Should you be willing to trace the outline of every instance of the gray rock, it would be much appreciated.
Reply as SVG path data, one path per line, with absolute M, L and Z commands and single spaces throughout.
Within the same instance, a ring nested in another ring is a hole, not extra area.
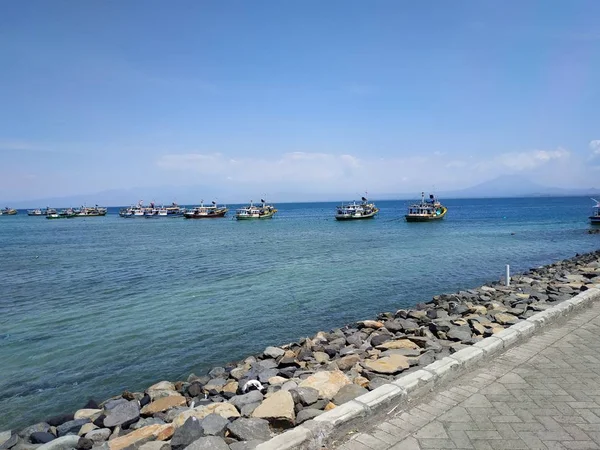
M 120 405 L 127 404 L 129 401 L 123 398 L 117 398 L 119 399 L 114 399 L 106 401 L 103 406 L 106 411 L 111 410 L 115 408 Z
M 448 339 L 456 341 L 463 341 L 471 339 L 472 334 L 470 326 L 453 326 L 447 333 Z
M 35 432 L 50 432 L 50 430 L 51 426 L 47 423 L 46 422 L 42 422 L 30 426 L 25 428 L 18 432 L 18 435 L 23 438 L 27 440 L 28 440 L 30 435 Z
M 247 404 L 242 407 L 240 411 L 240 414 L 244 417 L 251 417 L 252 414 L 255 409 L 261 404 L 260 402 L 256 402 L 256 403 Z
M 44 444 L 56 439 L 56 436 L 51 433 L 47 432 L 35 432 L 30 435 L 29 440 L 34 444 Z
M 349 385 L 342 386 L 338 392 L 331 401 L 338 406 L 351 400 L 363 394 L 368 393 L 368 390 L 363 387 L 356 384 L 347 384 Z
M 258 402 L 262 402 L 264 397 L 262 393 L 258 391 L 252 391 L 248 393 L 243 395 L 239 395 L 232 397 L 228 402 L 232 404 L 239 410 L 245 405 Z
M 369 381 L 369 390 L 373 390 L 385 384 L 389 384 L 389 380 L 385 378 L 376 376 Z
M 258 374 L 258 378 L 261 383 L 266 383 L 271 378 L 278 375 L 279 371 L 278 369 L 268 369 L 262 371 Z
M 406 332 L 413 332 L 419 329 L 419 325 L 414 320 L 397 318 L 396 321 L 401 325 L 403 330 Z M 426 312 L 422 312 L 425 316 L 426 316 Z
M 60 437 L 48 443 L 41 445 L 37 450 L 70 450 L 76 448 L 79 441 L 80 437 L 76 435 L 69 435 Z
M 228 381 L 224 378 L 215 378 L 211 380 L 204 386 L 204 390 L 210 395 L 215 395 L 219 394 L 222 390 L 222 389 L 227 382 Z
M 195 417 L 189 417 L 183 425 L 176 429 L 171 439 L 170 445 L 173 450 L 182 450 L 203 436 L 203 428 L 200 421 Z
M 147 442 L 143 444 L 139 447 L 139 450 L 170 450 L 170 446 L 167 442 L 161 441 L 150 441 L 152 442 Z
M 187 391 L 189 396 L 193 398 L 198 396 L 202 394 L 203 392 L 203 387 L 204 385 L 198 381 L 194 381 L 188 386 Z
M 109 438 L 111 434 L 111 430 L 106 428 L 102 428 L 100 429 L 96 429 L 89 432 L 85 435 L 86 438 L 91 440 L 95 442 L 96 443 L 100 443 L 105 441 Z
M 76 449 L 79 450 L 91 450 L 94 444 L 94 442 L 84 437 L 80 437 L 79 441 L 78 441 Z
M 262 443 L 262 441 L 258 440 L 252 440 L 250 441 L 239 441 L 229 444 L 230 450 L 254 450 L 258 445 Z
M 266 359 L 264 360 L 258 361 L 252 364 L 252 369 L 253 369 L 259 372 L 263 370 L 277 368 L 278 364 L 277 363 L 274 359 Z
M 75 420 L 69 421 L 57 427 L 57 433 L 59 437 L 64 436 L 68 434 L 77 434 L 83 425 L 87 423 L 91 422 L 90 419 L 79 419 Z
M 267 441 L 271 436 L 268 420 L 266 420 L 255 418 L 240 418 L 229 424 L 227 427 L 232 436 L 242 441 L 257 440 Z
M 353 345 L 357 348 L 359 348 L 365 340 L 367 336 L 365 333 L 361 332 L 357 332 L 345 338 L 348 345 Z
M 298 425 L 308 420 L 310 420 L 324 413 L 324 411 L 318 409 L 310 408 L 309 408 L 299 411 L 296 417 L 296 425 Z
M 153 417 L 149 417 L 147 418 L 143 418 L 131 426 L 130 425 L 130 429 L 136 430 L 137 429 L 142 428 L 146 426 L 158 424 L 160 425 L 164 425 L 166 421 L 164 421 L 159 418 Z
M 186 450 L 230 450 L 230 448 L 227 444 L 224 439 L 216 436 L 209 436 L 205 437 L 202 437 L 192 443 L 186 447 Z
M 383 334 L 376 334 L 371 336 L 370 343 L 372 347 L 376 347 L 390 340 L 391 336 Z
M 202 420 L 201 425 L 205 435 L 210 436 L 219 436 L 224 437 L 226 428 L 230 421 L 217 414 L 211 413 Z
M 264 350 L 263 354 L 268 357 L 271 358 L 275 359 L 284 355 L 285 351 L 282 349 L 277 347 L 269 346 Z
M 429 350 L 424 353 L 418 357 L 418 365 L 421 366 L 426 366 L 434 362 L 435 360 L 435 354 L 433 350 Z
M 19 435 L 10 431 L 5 431 L 7 432 L 0 433 L 0 449 L 5 450 L 3 449 L 8 449 L 14 446 L 18 443 L 19 439 Z
M 318 401 L 319 396 L 319 392 L 317 389 L 308 387 L 299 387 L 290 391 L 290 392 L 295 403 L 299 403 L 305 406 L 311 405 Z
M 125 403 L 121 403 L 110 409 L 105 412 L 106 416 L 104 419 L 104 427 L 111 428 L 118 426 L 126 427 L 136 422 L 140 416 L 140 411 L 138 402 L 134 400 L 135 401 L 126 401 Z
M 208 372 L 208 376 L 211 378 L 226 378 L 226 376 L 227 372 L 225 368 L 221 367 L 216 367 L 214 368 Z

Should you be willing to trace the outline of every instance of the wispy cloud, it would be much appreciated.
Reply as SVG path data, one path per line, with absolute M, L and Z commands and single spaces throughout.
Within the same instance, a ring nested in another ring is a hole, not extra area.
M 600 140 L 593 140 L 589 142 L 589 147 L 592 153 L 592 156 L 600 155 Z
M 555 160 L 563 160 L 569 158 L 570 154 L 568 150 L 559 147 L 555 150 L 537 150 L 525 152 L 516 152 L 504 153 L 492 159 L 491 163 L 500 165 L 511 170 L 518 171 L 532 170 Z

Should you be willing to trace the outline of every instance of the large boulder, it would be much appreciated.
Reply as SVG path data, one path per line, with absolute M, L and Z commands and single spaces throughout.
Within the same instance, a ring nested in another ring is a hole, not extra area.
M 215 436 L 205 436 L 207 437 L 202 437 L 195 441 L 186 448 L 186 450 L 230 450 L 230 448 L 227 444 L 223 438 Z
M 336 405 L 340 405 L 354 399 L 359 396 L 369 392 L 367 389 L 356 384 L 350 384 L 342 387 L 334 397 L 333 396 L 332 402 Z
M 70 435 L 66 436 L 60 437 L 52 441 L 42 445 L 37 448 L 37 450 L 70 450 L 76 448 L 80 438 L 76 435 Z
M 68 421 L 57 427 L 57 435 L 60 437 L 64 436 L 68 434 L 77 434 L 83 425 L 87 423 L 90 423 L 90 419 L 78 419 L 76 420 Z
M 3 449 L 8 449 L 14 446 L 18 443 L 19 439 L 19 436 L 11 431 L 6 431 L 1 433 L 0 434 L 0 449 L 5 450 Z
M 354 354 L 350 354 L 350 355 L 345 356 L 336 361 L 337 366 L 340 370 L 345 371 L 350 370 L 356 363 L 360 361 L 360 357 L 358 355 Z
M 187 406 L 186 398 L 180 395 L 172 395 L 174 396 L 169 396 L 158 399 L 143 407 L 140 412 L 143 415 L 152 415 L 159 412 L 166 411 L 172 408 L 180 406 Z
M 37 432 L 50 432 L 51 427 L 52 426 L 45 422 L 42 422 L 30 426 L 25 428 L 18 432 L 18 434 L 22 439 L 28 440 L 31 434 Z
M 299 403 L 304 406 L 312 405 L 312 404 L 316 403 L 319 398 L 319 392 L 317 389 L 308 387 L 299 387 L 290 391 L 295 403 Z
M 165 425 L 151 425 L 131 432 L 125 435 L 107 441 L 107 446 L 109 450 L 121 450 L 131 446 L 138 447 L 147 442 L 156 440 L 161 441 L 167 440 L 172 437 L 175 428 L 170 424 Z
M 277 426 L 293 426 L 295 419 L 295 415 L 294 402 L 291 394 L 286 391 L 278 391 L 267 398 L 252 412 L 252 417 L 265 419 Z
M 263 354 L 267 357 L 275 359 L 284 355 L 285 351 L 282 349 L 278 347 L 269 346 L 264 350 Z
M 34 444 L 45 444 L 56 439 L 56 437 L 54 434 L 47 432 L 35 432 L 30 435 L 29 440 Z M 0 443 L 1 441 L 1 436 L 0 438 Z
M 219 436 L 224 437 L 226 429 L 230 421 L 217 414 L 213 413 L 208 415 L 202 420 L 201 425 L 202 426 L 204 435 L 209 436 Z
M 400 339 L 398 340 L 389 340 L 380 345 L 377 346 L 377 349 L 383 350 L 402 349 L 408 349 L 417 350 L 421 348 L 418 345 L 412 341 L 408 339 Z
M 263 402 L 262 401 L 264 397 L 262 393 L 258 391 L 251 391 L 249 393 L 232 397 L 229 401 L 233 405 L 240 410 L 245 405 L 259 402 Z
M 93 430 L 89 432 L 85 435 L 86 438 L 91 440 L 96 443 L 100 443 L 105 441 L 109 438 L 111 434 L 111 430 L 106 428 L 101 428 L 99 429 Z
M 191 417 L 186 420 L 184 424 L 175 430 L 170 443 L 172 450 L 182 450 L 196 440 L 203 436 L 203 428 L 200 420 L 195 417 Z
M 120 403 L 113 408 L 105 411 L 105 417 L 103 421 L 104 427 L 112 428 L 118 426 L 124 428 L 136 422 L 140 416 L 140 412 L 138 402 L 134 400 L 135 401 L 128 401 L 124 403 Z
M 240 417 L 240 413 L 232 403 L 221 402 L 219 403 L 213 403 L 209 405 L 205 405 L 190 409 L 179 414 L 173 421 L 173 425 L 177 428 L 184 424 L 187 419 L 191 417 L 195 417 L 198 419 L 203 419 L 207 416 L 212 413 L 218 414 L 226 419 L 232 419 Z
M 298 412 L 297 416 L 296 417 L 296 425 L 299 425 L 308 420 L 310 420 L 324 413 L 324 411 L 322 410 L 311 408 L 307 408 Z
M 170 396 L 181 395 L 176 389 L 174 384 L 168 381 L 162 381 L 149 387 L 145 392 L 150 396 L 152 400 L 156 400 L 165 397 Z
M 75 420 L 80 419 L 91 419 L 95 416 L 99 415 L 102 411 L 103 410 L 97 409 L 80 409 L 74 414 L 74 418 Z
M 339 371 L 323 371 L 315 373 L 304 380 L 299 384 L 299 387 L 307 387 L 316 389 L 319 393 L 320 398 L 332 399 L 342 386 L 351 384 L 351 382 L 347 376 L 342 372 L 338 370 Z
M 268 421 L 263 419 L 255 418 L 240 418 L 229 424 L 227 428 L 232 436 L 242 441 L 258 440 L 262 441 L 266 441 L 270 439 L 271 435 Z
M 408 358 L 402 355 L 393 354 L 376 360 L 368 360 L 363 362 L 364 367 L 373 372 L 392 375 L 400 372 L 409 368 L 410 366 Z

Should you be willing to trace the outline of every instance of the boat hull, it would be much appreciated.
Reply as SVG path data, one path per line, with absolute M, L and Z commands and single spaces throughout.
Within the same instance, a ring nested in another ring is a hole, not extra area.
M 256 216 L 252 216 L 248 215 L 249 216 L 237 215 L 236 218 L 238 220 L 253 220 L 270 219 L 274 216 L 275 212 L 271 212 L 263 215 Z
M 600 225 L 600 216 L 591 216 L 589 217 L 591 224 L 597 225 Z
M 339 221 L 348 221 L 355 220 L 370 219 L 374 218 L 378 212 L 379 211 L 376 211 L 371 213 L 363 215 L 357 216 L 349 216 L 337 215 L 336 214 L 335 219 Z
M 221 218 L 225 217 L 226 213 L 227 212 L 225 212 L 221 213 L 208 215 L 192 215 L 194 214 L 187 215 L 189 214 L 184 215 L 184 218 L 189 219 L 204 219 Z
M 408 222 L 427 222 L 441 220 L 444 218 L 447 212 L 447 208 L 442 206 L 442 210 L 441 214 L 437 215 L 405 215 L 405 220 Z

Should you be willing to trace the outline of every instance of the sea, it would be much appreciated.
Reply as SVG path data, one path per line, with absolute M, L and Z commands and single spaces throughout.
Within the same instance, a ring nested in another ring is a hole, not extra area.
M 26 210 L 15 216 L 0 215 L 0 430 L 23 427 L 54 415 L 75 412 L 91 398 L 100 401 L 125 391 L 140 391 L 161 380 L 185 380 L 190 373 L 204 374 L 208 369 L 261 352 L 267 345 L 282 345 L 316 333 L 431 300 L 431 296 L 479 286 L 503 278 L 507 263 L 515 273 L 600 248 L 600 235 L 587 234 L 592 204 L 589 198 L 444 199 L 449 211 L 443 222 L 407 223 L 403 220 L 408 201 L 379 201 L 380 215 L 372 220 L 341 222 L 334 220 L 336 203 L 281 203 L 273 220 L 236 222 L 230 209 L 229 218 L 207 220 L 163 219 L 125 219 L 118 217 L 118 208 L 109 208 L 108 216 L 57 220 L 26 216 Z

